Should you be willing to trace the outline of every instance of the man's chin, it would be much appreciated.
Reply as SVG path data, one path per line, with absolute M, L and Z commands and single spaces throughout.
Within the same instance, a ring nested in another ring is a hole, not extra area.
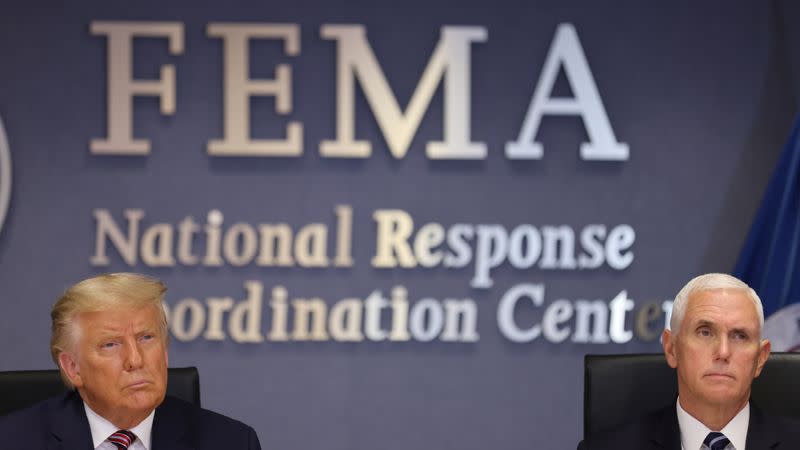
M 725 407 L 738 404 L 743 403 L 743 398 L 738 389 L 735 389 L 731 386 L 722 386 L 716 385 L 711 389 L 709 389 L 704 392 L 704 397 L 709 404 Z
M 141 389 L 127 396 L 127 403 L 131 409 L 142 411 L 150 411 L 158 406 L 164 400 L 164 393 L 156 389 Z

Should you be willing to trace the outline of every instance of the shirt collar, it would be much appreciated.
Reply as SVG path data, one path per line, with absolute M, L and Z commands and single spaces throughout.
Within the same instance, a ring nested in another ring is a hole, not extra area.
M 680 430 L 682 447 L 686 450 L 693 450 L 700 449 L 706 437 L 711 430 L 683 409 L 678 398 L 676 404 L 677 416 Z M 737 450 L 745 450 L 746 438 L 749 424 L 750 410 L 749 401 L 731 420 L 720 432 L 725 435 Z
M 95 412 L 84 402 L 84 407 L 91 431 L 93 443 L 93 448 L 96 448 L 110 436 L 120 429 L 106 419 Z M 143 445 L 146 450 L 151 449 L 151 434 L 155 411 L 154 409 L 147 417 L 134 427 L 129 429 Z

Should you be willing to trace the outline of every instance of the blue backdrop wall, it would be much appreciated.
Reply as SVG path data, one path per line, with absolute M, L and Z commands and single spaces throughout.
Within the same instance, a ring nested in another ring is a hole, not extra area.
M 581 1 L 356 2 L 303 0 L 292 2 L 26 2 L 7 6 L 0 20 L 0 115 L 5 137 L 0 143 L 0 370 L 49 368 L 49 308 L 66 286 L 95 273 L 136 270 L 162 278 L 169 287 L 166 302 L 172 334 L 170 364 L 199 366 L 204 405 L 254 425 L 266 449 L 556 449 L 573 447 L 581 435 L 583 354 L 655 351 L 672 298 L 685 281 L 703 271 L 731 271 L 797 108 L 800 38 L 789 22 L 800 10 L 789 2 L 615 2 L 613 6 Z

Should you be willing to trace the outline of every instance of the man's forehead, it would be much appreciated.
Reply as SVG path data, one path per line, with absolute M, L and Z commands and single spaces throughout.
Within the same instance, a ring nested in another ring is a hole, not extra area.
M 159 317 L 155 308 L 144 306 L 146 307 L 132 307 L 112 308 L 80 312 L 75 315 L 76 322 L 87 325 L 92 329 L 120 329 L 132 327 L 147 327 L 156 325 Z
M 744 290 L 734 289 L 713 289 L 698 292 L 691 295 L 688 300 L 685 319 L 691 322 L 703 322 L 716 323 L 720 322 L 731 323 L 739 323 L 743 326 L 753 325 L 757 326 L 759 321 L 756 306 Z

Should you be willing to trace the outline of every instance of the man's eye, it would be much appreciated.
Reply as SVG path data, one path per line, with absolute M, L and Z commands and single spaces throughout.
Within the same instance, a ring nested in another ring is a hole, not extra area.
M 156 337 L 152 334 L 146 334 L 141 336 L 141 340 L 148 341 L 153 339 Z
M 735 333 L 734 334 L 734 339 L 743 341 L 748 339 L 747 333 L 737 332 Z
M 112 348 L 117 344 L 114 342 L 106 342 L 101 344 L 101 348 L 108 349 Z
M 698 330 L 698 335 L 705 337 L 711 336 L 711 332 L 709 329 L 705 328 L 702 328 Z

